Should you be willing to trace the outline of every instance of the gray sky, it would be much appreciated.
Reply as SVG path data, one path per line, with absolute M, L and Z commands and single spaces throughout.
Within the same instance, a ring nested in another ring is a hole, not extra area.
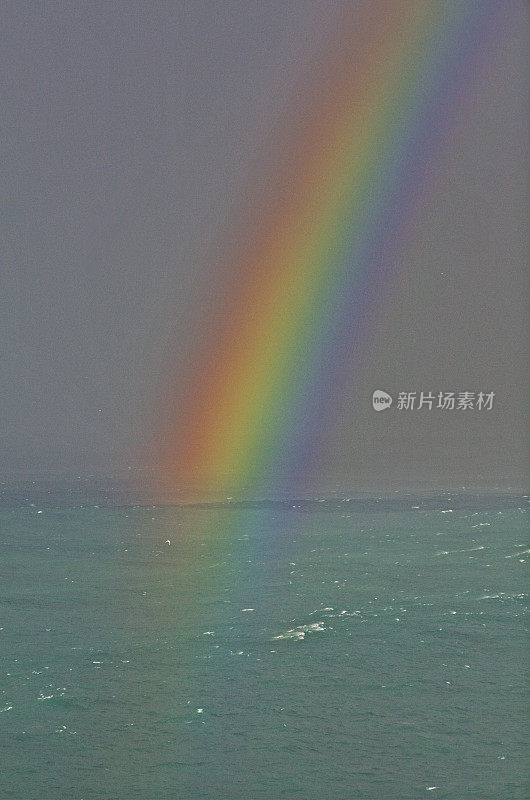
M 178 372 L 201 326 L 201 312 L 224 280 L 217 263 L 205 256 L 248 199 L 250 176 L 257 175 L 271 134 L 295 98 L 296 88 L 323 38 L 334 28 L 336 3 L 299 0 L 195 0 L 191 2 L 14 2 L 2 3 L 3 217 L 1 274 L 0 473 L 111 472 L 135 463 L 151 432 L 156 404 Z M 523 104 L 524 6 L 513 2 L 515 24 L 464 124 L 458 130 L 435 192 L 425 200 L 412 252 L 404 253 L 406 281 L 398 281 L 378 322 L 362 384 L 352 382 L 341 413 L 342 424 L 327 467 L 329 480 L 360 488 L 416 484 L 506 486 L 524 483 L 525 366 L 523 357 L 525 230 L 524 189 L 525 164 Z M 391 391 L 422 389 L 482 389 L 497 392 L 495 410 L 479 418 L 374 414 L 370 406 L 371 390 L 380 386 Z

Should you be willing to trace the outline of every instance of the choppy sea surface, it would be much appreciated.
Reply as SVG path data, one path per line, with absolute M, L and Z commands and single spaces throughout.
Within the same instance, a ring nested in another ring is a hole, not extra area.
M 128 506 L 68 505 L 51 495 L 30 499 L 5 495 L 0 514 L 0 798 L 12 800 L 404 800 L 526 800 L 528 796 L 528 703 L 526 693 L 526 571 L 529 552 L 524 497 L 508 496 L 439 496 L 296 503 L 223 503 L 188 506 Z

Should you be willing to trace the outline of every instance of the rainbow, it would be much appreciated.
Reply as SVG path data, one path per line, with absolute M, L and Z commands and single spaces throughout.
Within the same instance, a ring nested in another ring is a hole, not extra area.
M 194 359 L 185 401 L 169 411 L 172 418 L 165 431 L 165 468 L 176 482 L 197 487 L 258 486 L 302 476 L 315 469 L 333 413 L 334 400 L 346 367 L 350 374 L 362 360 L 364 344 L 381 297 L 386 293 L 398 252 L 406 243 L 422 189 L 435 174 L 456 123 L 465 111 L 466 95 L 474 83 L 477 61 L 500 24 L 504 3 L 431 0 L 372 0 L 338 7 L 340 34 L 320 59 L 302 92 L 304 100 L 292 113 L 289 128 L 276 145 L 271 188 L 256 221 L 241 235 L 241 244 L 230 254 L 233 278 L 226 303 L 217 311 L 218 322 Z

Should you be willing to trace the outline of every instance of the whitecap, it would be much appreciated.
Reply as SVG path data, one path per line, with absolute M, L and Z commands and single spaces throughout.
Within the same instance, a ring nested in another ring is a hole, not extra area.
M 306 635 L 309 633 L 322 632 L 326 630 L 326 627 L 322 621 L 315 623 L 297 626 L 296 628 L 290 629 L 284 633 L 272 638 L 278 640 L 286 639 L 301 640 L 305 639 Z
M 511 558 L 518 557 L 522 555 L 530 553 L 530 549 L 526 549 L 510 555 L 505 556 L 505 558 Z M 518 546 L 520 545 L 515 545 Z

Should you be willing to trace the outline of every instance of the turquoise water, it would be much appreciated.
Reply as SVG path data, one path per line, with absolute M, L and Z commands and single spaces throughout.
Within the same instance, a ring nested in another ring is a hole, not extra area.
M 376 506 L 283 507 L 56 507 L 44 505 L 1 508 L 0 731 L 2 750 L 0 797 L 12 800 L 215 800 L 288 798 L 295 800 L 468 800 L 523 800 L 529 796 L 526 771 L 528 706 L 525 695 L 525 573 L 528 548 L 522 498 L 492 498 L 489 502 L 460 501 L 455 507 L 442 498 Z

